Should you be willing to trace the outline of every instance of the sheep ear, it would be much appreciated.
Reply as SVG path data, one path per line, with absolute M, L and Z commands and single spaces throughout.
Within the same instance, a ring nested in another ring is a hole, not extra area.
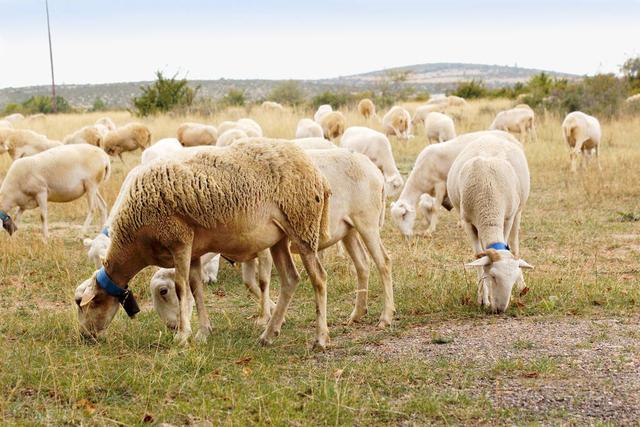
M 477 267 L 486 266 L 491 264 L 491 261 L 489 257 L 485 255 L 478 259 L 470 263 L 465 264 L 466 267 Z
M 106 258 L 104 256 L 100 256 L 100 263 L 104 266 Z
M 90 247 L 93 241 L 91 239 L 87 238 L 86 237 L 83 241 L 83 245 L 88 248 L 89 247 Z
M 534 267 L 522 259 L 519 259 L 518 262 L 518 266 L 523 269 L 533 269 Z
M 80 307 L 83 307 L 87 305 L 93 300 L 96 295 L 95 285 L 89 285 L 85 290 L 82 296 L 81 302 L 80 303 Z

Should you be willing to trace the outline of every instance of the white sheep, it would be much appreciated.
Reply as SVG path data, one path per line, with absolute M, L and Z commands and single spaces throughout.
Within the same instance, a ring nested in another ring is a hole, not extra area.
M 320 124 L 320 121 L 323 116 L 333 111 L 333 110 L 332 106 L 328 104 L 324 104 L 324 105 L 319 106 L 315 114 L 314 115 L 314 121 L 315 121 Z
M 464 98 L 452 95 L 446 97 L 448 106 L 466 106 L 467 104 L 466 100 Z
M 260 125 L 255 121 L 249 118 L 241 118 L 236 123 L 236 127 L 241 130 L 242 130 L 250 137 L 263 137 L 263 131 Z
M 345 132 L 341 139 L 340 146 L 349 150 L 363 154 L 369 158 L 382 172 L 385 178 L 385 192 L 388 197 L 394 197 L 401 190 L 404 181 L 396 165 L 388 138 L 383 134 L 367 127 L 350 127 Z
M 315 121 L 307 118 L 303 118 L 298 122 L 295 135 L 296 138 L 305 138 L 318 137 L 323 138 L 324 135 L 322 127 Z
M 597 161 L 598 168 L 602 169 L 600 163 L 599 156 L 601 137 L 602 133 L 600 124 L 597 118 L 591 116 L 579 111 L 568 113 L 562 124 L 563 137 L 570 149 L 571 169 L 575 173 L 577 169 L 577 156 L 582 155 L 581 166 L 587 164 L 594 153 Z
M 1 121 L 0 119 L 0 128 L 5 128 L 12 129 L 13 127 L 12 123 L 10 121 L 2 119 Z
M 533 110 L 527 107 L 528 108 L 515 108 L 499 112 L 489 127 L 490 130 L 500 130 L 508 132 L 519 133 L 522 142 L 524 142 L 525 137 L 533 138 L 533 141 L 537 141 L 537 135 L 535 125 L 535 114 Z
M 216 145 L 221 147 L 230 145 L 234 142 L 240 139 L 247 138 L 249 137 L 246 132 L 240 129 L 232 128 L 222 133 L 218 138 Z
M 103 137 L 102 147 L 107 154 L 111 156 L 118 156 L 123 162 L 122 155 L 123 152 L 134 151 L 139 148 L 143 151 L 151 145 L 151 133 L 148 127 L 143 124 L 133 122 L 109 132 Z
M 625 102 L 631 104 L 640 102 L 640 93 L 628 97 L 625 101 Z
M 150 281 L 150 289 L 153 306 L 155 310 L 167 327 L 173 330 L 178 330 L 180 315 L 180 310 L 170 309 L 174 307 L 179 307 L 179 302 L 175 287 L 175 269 L 160 268 L 155 272 Z M 192 292 L 186 292 L 187 303 L 185 304 L 187 318 L 191 318 L 195 301 Z
M 455 125 L 452 119 L 447 115 L 437 112 L 432 112 L 426 115 L 424 125 L 427 139 L 430 144 L 433 141 L 441 143 L 452 139 L 456 137 Z
M 89 204 L 89 211 L 83 226 L 83 234 L 89 225 L 94 211 L 97 208 L 101 215 L 102 224 L 106 221 L 107 213 L 106 203 L 99 192 L 99 186 L 109 178 L 111 168 L 109 158 L 100 148 L 84 144 L 78 145 L 63 145 L 13 162 L 0 189 L 0 211 L 7 212 L 17 207 L 15 218 L 16 223 L 22 213 L 26 210 L 39 207 L 41 211 L 43 238 L 48 239 L 47 202 L 71 202 L 86 194 Z
M 321 137 L 314 137 L 310 138 L 297 138 L 291 141 L 297 145 L 304 150 L 315 149 L 333 149 L 338 147 L 333 143 Z
M 27 129 L 0 129 L 0 154 L 7 152 L 13 160 L 32 155 L 63 145 L 58 141 L 49 140 L 46 136 Z
M 274 112 L 283 113 L 285 112 L 285 108 L 279 103 L 271 101 L 264 101 L 261 105 L 262 108 L 266 111 L 270 111 Z
M 522 213 L 528 198 L 530 189 L 530 179 L 527 161 L 522 147 L 509 141 L 499 135 L 487 135 L 477 139 L 471 143 L 458 155 L 449 172 L 447 182 L 447 191 L 452 204 L 457 210 L 474 252 L 478 259 L 465 265 L 472 267 L 480 267 L 478 286 L 478 303 L 490 308 L 494 312 L 503 313 L 508 307 L 513 286 L 517 283 L 520 290 L 525 286 L 522 272 L 523 268 L 533 268 L 528 263 L 519 258 L 519 232 Z
M 218 134 L 221 135 L 228 130 L 237 128 L 237 123 L 234 121 L 223 121 L 217 126 Z
M 104 134 L 106 134 L 106 127 L 99 125 L 90 125 L 82 128 L 64 137 L 62 143 L 65 144 L 87 144 L 96 146 L 100 147 L 101 145 Z
M 411 133 L 411 117 L 407 110 L 398 106 L 394 106 L 383 116 L 382 123 L 386 135 L 394 135 L 399 138 L 408 139 Z
M 6 120 L 14 124 L 22 121 L 26 118 L 25 117 L 23 114 L 19 113 L 14 113 L 7 116 L 3 117 L 3 120 Z
M 187 147 L 205 145 L 215 145 L 218 137 L 218 131 L 214 126 L 197 123 L 188 122 L 180 125 L 177 130 L 177 139 L 183 146 Z
M 145 150 L 143 152 L 141 158 L 141 164 L 147 164 L 156 159 L 165 157 L 169 157 L 170 155 L 181 151 L 183 148 L 182 144 L 175 138 L 165 138 L 158 141 Z
M 117 129 L 116 125 L 112 119 L 108 117 L 102 117 L 95 122 L 95 125 L 101 126 L 105 128 L 109 131 L 113 131 Z
M 451 140 L 442 143 L 427 146 L 420 152 L 416 159 L 415 164 L 397 201 L 392 203 L 390 212 L 392 220 L 405 237 L 412 237 L 419 199 L 423 196 L 423 213 L 427 213 L 428 233 L 434 233 L 438 220 L 437 214 L 444 202 L 447 191 L 447 177 L 452 164 L 456 158 L 465 147 L 478 138 L 488 135 L 494 135 L 502 137 L 505 141 L 519 145 L 521 144 L 511 135 L 502 131 L 479 131 L 458 136 Z
M 444 111 L 444 107 L 440 104 L 428 104 L 417 107 L 413 117 L 411 121 L 413 127 L 415 128 L 420 125 L 424 126 L 426 117 L 429 113 L 434 112 L 440 112 Z

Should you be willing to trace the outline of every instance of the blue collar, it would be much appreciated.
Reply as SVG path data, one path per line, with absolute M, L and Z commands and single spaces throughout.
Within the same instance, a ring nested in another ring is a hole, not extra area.
M 4 222 L 10 221 L 10 216 L 3 211 L 0 210 L 0 220 L 2 220 Z
M 486 247 L 486 250 L 490 249 L 499 250 L 505 250 L 510 251 L 510 249 L 509 245 L 501 242 L 497 242 L 492 244 L 491 244 Z
M 101 234 L 107 237 L 109 237 L 109 228 L 110 227 L 106 226 L 101 230 Z
M 99 285 L 108 295 L 113 296 L 119 298 L 126 295 L 129 291 L 125 288 L 121 288 L 116 284 L 112 280 L 107 274 L 103 266 L 98 272 L 96 276 L 96 280 Z

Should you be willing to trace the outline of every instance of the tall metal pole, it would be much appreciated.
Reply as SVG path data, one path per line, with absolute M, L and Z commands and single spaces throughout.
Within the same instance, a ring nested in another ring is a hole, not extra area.
M 51 71 L 52 89 L 52 110 L 55 114 L 57 111 L 57 103 L 55 87 L 54 67 L 53 62 L 52 47 L 51 36 L 49 15 L 48 0 L 45 0 L 46 12 L 47 19 L 48 37 L 49 46 L 50 62 Z

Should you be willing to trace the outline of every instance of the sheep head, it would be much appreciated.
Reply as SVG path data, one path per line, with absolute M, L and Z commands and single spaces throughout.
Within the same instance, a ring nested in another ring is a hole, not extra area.
M 398 195 L 402 189 L 404 182 L 402 177 L 399 173 L 392 176 L 386 177 L 384 185 L 385 193 L 388 196 L 393 197 Z
M 393 222 L 404 236 L 408 238 L 412 236 L 414 224 L 415 224 L 416 212 L 414 208 L 404 201 L 400 200 L 391 204 L 391 217 Z
M 2 211 L 0 211 L 0 220 L 2 224 L 2 226 L 11 236 L 17 229 L 17 227 L 12 219 L 9 215 Z
M 151 295 L 154 308 L 161 319 L 169 329 L 175 330 L 178 326 L 180 312 L 180 308 L 175 287 L 175 269 L 170 269 L 160 268 L 153 276 L 150 282 Z M 193 308 L 194 301 L 192 293 L 189 290 L 186 295 L 190 302 L 189 306 L 191 311 Z M 187 317 L 191 318 L 191 312 L 189 312 Z
M 420 196 L 419 200 L 418 205 L 429 226 L 431 225 L 433 218 L 436 213 L 436 207 L 435 198 L 425 193 Z
M 77 287 L 74 295 L 77 308 L 81 335 L 86 338 L 93 339 L 97 338 L 109 325 L 113 319 L 117 311 L 120 304 L 118 298 L 107 294 L 98 284 L 96 278 L 97 271 L 92 277 L 86 280 Z

